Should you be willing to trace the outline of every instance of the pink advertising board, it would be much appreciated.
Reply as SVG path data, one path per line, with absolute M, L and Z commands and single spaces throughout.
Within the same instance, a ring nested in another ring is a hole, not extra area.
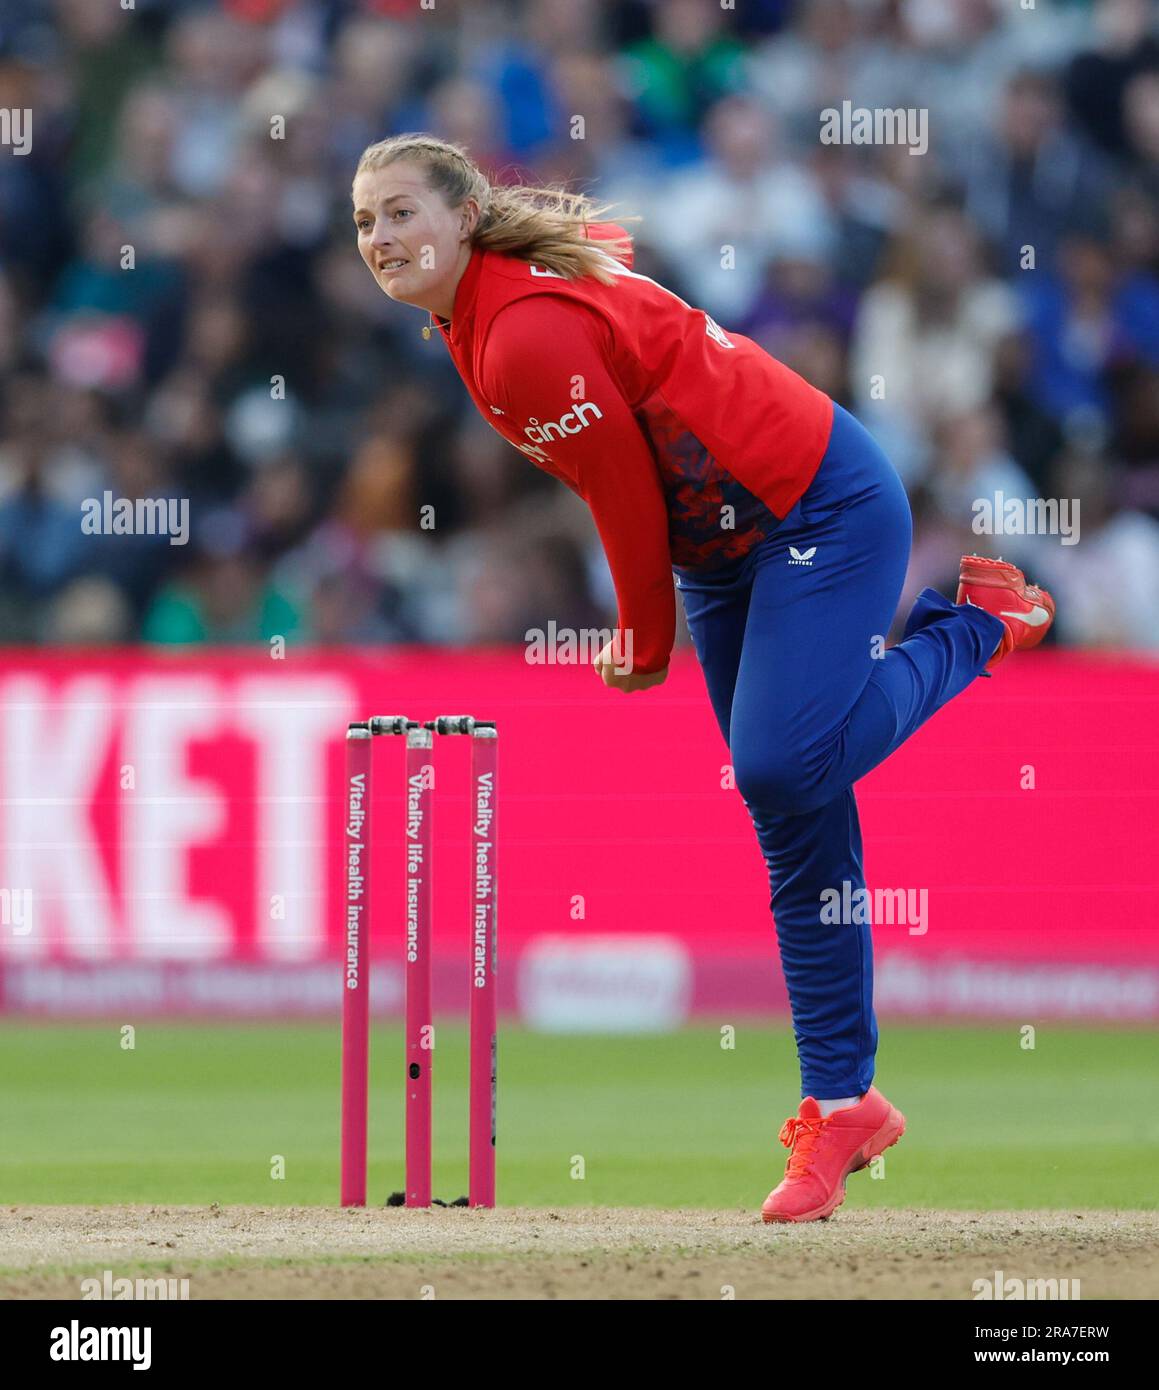
M 0 1010 L 27 1016 L 197 1015 L 337 1018 L 342 946 L 342 736 L 347 720 L 373 714 L 469 713 L 499 721 L 499 1007 L 540 1027 L 643 1028 L 785 1008 L 763 865 L 692 655 L 681 653 L 664 688 L 633 697 L 607 691 L 588 667 L 528 665 L 521 651 L 392 650 L 267 657 L 261 653 L 4 653 L 0 677 Z M 1010 665 L 951 704 L 859 788 L 869 887 L 921 911 L 875 925 L 879 1009 L 882 1015 L 1159 1020 L 1159 727 L 1159 666 L 1136 658 L 1046 652 Z M 438 741 L 434 806 L 435 1009 L 465 1006 L 470 919 L 469 741 Z M 375 750 L 373 1010 L 391 1016 L 401 1011 L 405 802 L 402 740 L 379 739 Z

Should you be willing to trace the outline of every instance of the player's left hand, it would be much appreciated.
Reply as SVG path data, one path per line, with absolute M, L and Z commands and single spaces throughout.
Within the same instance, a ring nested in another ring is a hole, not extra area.
M 615 641 L 604 646 L 594 660 L 593 664 L 606 686 L 629 693 L 648 689 L 662 684 L 667 677 L 668 667 L 654 673 L 639 673 L 631 671 L 624 671 L 617 658 Z

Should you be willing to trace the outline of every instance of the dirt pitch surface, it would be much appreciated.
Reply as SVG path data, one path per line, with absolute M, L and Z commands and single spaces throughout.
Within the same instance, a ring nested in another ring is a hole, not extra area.
M 1080 1279 L 1082 1298 L 1159 1298 L 1159 1214 L 1147 1212 L 945 1212 L 878 1210 L 842 1210 L 827 1222 L 798 1226 L 764 1226 L 753 1212 L 562 1208 L 557 1210 L 374 1209 L 122 1207 L 0 1207 L 0 1298 L 80 1298 L 83 1277 L 188 1277 L 191 1299 L 371 1298 L 376 1299 L 676 1299 L 973 1298 L 973 1281 L 981 1278 Z

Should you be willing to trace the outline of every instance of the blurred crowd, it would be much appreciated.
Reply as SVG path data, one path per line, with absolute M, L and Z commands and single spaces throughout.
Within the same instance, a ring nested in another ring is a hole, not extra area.
M 1159 50 L 1148 0 L 778 0 L 452 0 L 158 0 L 0 0 L 0 108 L 32 111 L 30 150 L 0 146 L 0 642 L 508 642 L 534 627 L 607 625 L 615 611 L 609 576 L 585 507 L 478 419 L 424 313 L 388 301 L 355 252 L 348 188 L 362 147 L 392 132 L 425 129 L 464 144 L 496 181 L 567 181 L 636 215 L 637 268 L 759 343 L 865 419 L 904 476 L 916 516 L 910 591 L 930 582 L 952 593 L 958 554 L 972 550 L 1023 560 L 1059 599 L 1059 642 L 1159 648 Z M 1080 499 L 1081 539 L 976 535 L 972 502 L 994 495 Z M 852 106 L 928 109 L 929 150 L 820 142 L 820 110 Z M 91 534 L 79 524 L 84 500 L 188 498 L 189 544 L 160 535 Z

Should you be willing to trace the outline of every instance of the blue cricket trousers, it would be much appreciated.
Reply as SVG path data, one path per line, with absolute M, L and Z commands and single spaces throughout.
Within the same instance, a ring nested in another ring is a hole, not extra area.
M 716 716 L 730 750 L 736 783 L 753 821 L 769 875 L 772 911 L 789 996 L 804 1095 L 825 1099 L 861 1095 L 873 1082 L 877 1032 L 872 999 L 872 942 L 870 925 L 822 922 L 823 893 L 849 882 L 853 893 L 865 886 L 861 837 L 853 786 L 982 671 L 1004 633 L 1002 621 L 977 607 L 954 605 L 932 589 L 922 590 L 909 616 L 901 643 L 884 650 L 906 573 L 913 532 L 904 486 L 878 444 L 855 418 L 836 405 L 832 434 L 818 473 L 800 501 L 774 532 L 741 559 L 707 572 L 675 568 L 694 645 Z

